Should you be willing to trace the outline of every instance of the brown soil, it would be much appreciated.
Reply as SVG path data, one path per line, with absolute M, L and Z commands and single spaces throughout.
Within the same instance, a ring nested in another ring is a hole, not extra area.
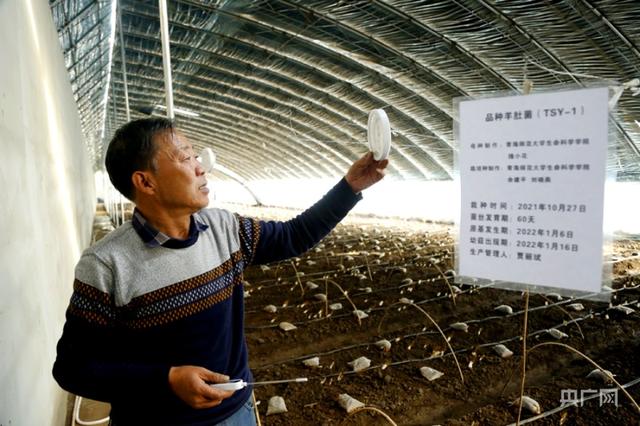
M 453 302 L 442 274 L 452 268 L 453 239 L 446 229 L 388 228 L 352 224 L 339 226 L 321 245 L 297 260 L 270 266 L 269 271 L 254 266 L 244 274 L 250 294 L 246 299 L 246 317 L 250 362 L 257 381 L 309 377 L 309 382 L 255 387 L 262 425 L 365 425 L 390 424 L 380 415 L 368 410 L 347 416 L 336 400 L 344 392 L 368 405 L 379 408 L 400 425 L 504 425 L 517 421 L 517 405 L 509 404 L 519 396 L 524 298 L 521 292 L 458 285 L 462 291 Z M 610 311 L 608 303 L 579 300 L 586 308 L 578 313 L 567 308 L 568 300 L 555 300 L 532 294 L 529 300 L 527 347 L 543 342 L 560 342 L 576 348 L 616 375 L 616 379 L 623 384 L 640 377 L 640 363 L 636 361 L 640 348 L 640 318 L 638 312 L 640 289 L 640 242 L 627 240 L 614 244 L 615 255 L 621 260 L 614 264 L 614 305 L 626 303 L 637 312 L 626 315 Z M 579 356 L 559 346 L 542 346 L 528 355 L 525 394 L 540 402 L 543 413 L 560 405 L 562 389 L 598 390 L 611 387 L 585 377 L 594 367 Z M 578 407 L 571 407 L 533 423 L 537 425 L 639 425 L 640 415 L 623 392 L 618 392 L 618 406 L 600 403 L 597 397 Z M 402 297 L 413 300 L 436 321 L 450 340 L 464 375 L 464 383 L 442 337 L 428 319 L 416 307 L 398 302 Z M 266 416 L 267 400 L 277 394 L 286 400 L 288 413 Z M 500 359 L 487 344 L 508 339 L 504 344 L 515 354 L 512 358 Z M 353 374 L 347 363 L 363 355 L 371 360 L 371 369 Z M 420 375 L 419 367 L 428 366 L 443 372 L 444 376 L 430 383 Z M 350 302 L 338 287 L 327 280 L 333 280 L 345 290 L 355 306 L 369 314 L 359 325 Z M 543 331 L 554 326 L 570 336 L 558 341 Z M 503 303 L 512 306 L 514 315 L 500 316 L 492 310 Z M 321 368 L 305 368 L 301 360 L 319 355 Z M 389 352 L 380 351 L 373 343 L 386 337 L 393 344 Z M 468 323 L 468 332 L 450 330 L 449 324 L 461 321 Z M 297 329 L 286 333 L 277 327 L 282 320 L 295 324 Z M 340 302 L 344 308 L 327 316 L 327 304 Z M 633 398 L 640 401 L 640 384 L 628 389 Z M 274 315 L 262 310 L 268 303 L 279 307 Z M 315 293 L 327 293 L 328 303 L 314 299 Z M 305 288 L 308 280 L 320 285 L 315 291 Z M 534 416 L 523 410 L 522 419 Z M 304 273 L 298 282 L 295 271 Z M 401 283 L 411 277 L 413 284 Z M 438 258 L 437 268 L 430 260 Z M 579 321 L 567 325 L 572 317 Z

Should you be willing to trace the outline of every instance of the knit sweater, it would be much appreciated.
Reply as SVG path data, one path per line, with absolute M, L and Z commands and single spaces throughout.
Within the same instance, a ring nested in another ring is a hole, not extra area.
M 237 391 L 218 406 L 208 409 L 193 409 L 175 395 L 168 385 L 168 373 L 171 366 L 194 365 L 250 382 L 253 378 L 248 365 L 248 355 L 244 332 L 244 294 L 242 275 L 248 265 L 266 263 L 300 255 L 321 240 L 361 198 L 343 179 L 318 202 L 300 215 L 287 222 L 261 221 L 238 216 L 221 209 L 205 209 L 193 215 L 189 237 L 185 240 L 171 240 L 161 245 L 151 244 L 140 228 L 127 222 L 85 251 L 76 267 L 74 289 L 66 315 L 64 330 L 57 347 L 57 358 L 53 368 L 54 377 L 63 388 L 75 394 L 111 403 L 111 417 L 118 426 L 137 424 L 186 425 L 192 426 L 211 425 L 222 421 L 236 412 L 251 395 L 251 387 Z

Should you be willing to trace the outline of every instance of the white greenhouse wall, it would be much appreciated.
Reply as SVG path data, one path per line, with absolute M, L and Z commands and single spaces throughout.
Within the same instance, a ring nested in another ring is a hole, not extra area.
M 66 393 L 59 388 L 52 377 L 51 370 L 55 357 L 55 346 L 61 333 L 65 311 L 72 289 L 74 267 L 82 250 L 89 244 L 95 199 L 93 175 L 81 132 L 80 123 L 62 53 L 47 1 L 37 0 L 0 0 L 0 154 L 0 187 L 2 191 L 0 236 L 2 248 L 0 269 L 0 426 L 63 425 L 66 413 Z

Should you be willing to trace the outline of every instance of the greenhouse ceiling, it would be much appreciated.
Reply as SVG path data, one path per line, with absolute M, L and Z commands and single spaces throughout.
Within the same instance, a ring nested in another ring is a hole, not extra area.
M 198 148 L 212 147 L 220 164 L 244 180 L 338 177 L 367 149 L 366 129 L 369 110 L 384 107 L 392 124 L 393 146 L 388 174 L 398 179 L 449 180 L 454 173 L 453 99 L 465 96 L 484 96 L 497 92 L 521 93 L 526 82 L 533 85 L 532 93 L 569 86 L 604 84 L 614 87 L 640 77 L 640 4 L 637 0 L 491 1 L 485 0 L 435 1 L 393 0 L 333 1 L 167 0 L 173 92 L 178 125 Z M 166 114 L 159 2 L 155 0 L 50 0 L 50 5 L 64 55 L 87 144 L 97 170 L 102 168 L 104 149 L 114 129 L 126 122 L 125 81 L 131 119 Z M 640 180 L 640 97 L 626 89 L 611 113 L 611 140 L 609 170 L 620 180 Z

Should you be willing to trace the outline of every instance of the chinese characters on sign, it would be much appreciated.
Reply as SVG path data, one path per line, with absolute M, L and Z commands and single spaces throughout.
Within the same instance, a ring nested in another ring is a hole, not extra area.
M 529 120 L 534 118 L 534 111 L 530 109 L 525 109 L 523 110 L 511 110 L 491 112 L 487 112 L 485 116 L 485 122 L 496 122 L 514 120 Z M 584 105 L 574 105 L 568 107 L 546 108 L 539 108 L 535 110 L 535 117 L 539 118 L 556 117 L 565 117 L 570 118 L 571 116 L 584 115 L 585 111 Z
M 507 158 L 508 162 L 506 168 L 507 171 L 522 172 L 517 176 L 510 174 L 507 178 L 508 183 L 522 183 L 527 181 L 527 173 L 531 182 L 544 183 L 552 183 L 551 177 L 555 172 L 562 171 L 582 171 L 586 172 L 590 170 L 590 163 L 551 163 L 547 159 L 545 163 L 535 164 L 529 164 L 529 154 L 521 148 L 540 148 L 556 146 L 568 146 L 589 145 L 589 138 L 568 138 L 570 139 L 505 141 L 505 145 L 508 149 Z M 492 165 L 470 165 L 469 172 L 500 172 L 500 164 L 494 164 Z M 470 150 L 498 148 L 500 146 L 495 142 L 491 143 L 471 143 Z M 536 176 L 531 176 L 531 174 L 526 172 L 538 172 Z
M 600 290 L 602 275 L 602 218 L 607 144 L 608 108 L 608 89 L 597 88 L 531 95 L 460 101 L 459 106 L 458 138 L 459 152 L 458 160 L 461 186 L 461 206 L 459 252 L 459 275 L 502 281 L 596 292 Z
M 506 248 L 513 244 L 522 251 L 516 251 L 517 260 L 525 260 L 542 261 L 543 253 L 548 252 L 567 251 L 578 252 L 578 244 L 572 242 L 574 235 L 574 231 L 535 227 L 536 216 L 527 212 L 534 211 L 569 212 L 586 212 L 586 205 L 544 204 L 533 204 L 519 203 L 516 212 L 522 212 L 515 215 L 516 228 L 511 228 L 507 225 L 512 221 L 507 213 L 508 203 L 504 202 L 500 203 L 480 201 L 470 201 L 470 210 L 469 241 L 472 246 L 469 251 L 470 256 L 480 256 L 509 258 L 505 250 L 499 250 L 500 246 Z M 509 238 L 511 231 L 515 231 L 515 238 Z M 523 250 L 527 248 L 534 249 L 532 253 Z

